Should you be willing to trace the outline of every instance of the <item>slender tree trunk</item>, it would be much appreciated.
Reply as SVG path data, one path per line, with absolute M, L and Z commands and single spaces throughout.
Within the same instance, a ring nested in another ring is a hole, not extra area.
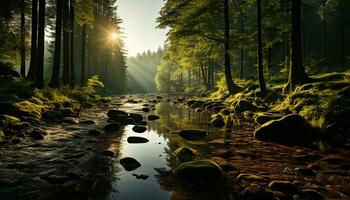
M 327 67 L 328 65 L 328 61 L 327 54 L 328 56 L 327 47 L 327 27 L 326 14 L 323 14 L 323 22 L 322 20 L 323 24 L 323 50 L 324 66 Z M 324 0 L 323 5 L 324 6 L 326 6 L 327 0 Z
M 243 79 L 244 61 L 244 49 L 241 45 L 240 50 L 240 79 Z M 240 31 L 241 35 L 245 34 L 244 33 L 244 16 L 242 13 L 241 16 Z
M 25 1 L 23 0 L 21 0 L 21 24 L 20 28 L 21 40 L 21 61 L 20 74 L 24 77 L 25 77 L 26 71 L 26 62 L 25 64 L 26 58 L 26 53 L 25 36 L 26 32 L 25 27 L 25 8 L 26 10 Z
M 84 86 L 85 82 L 85 72 L 86 74 L 85 70 L 86 66 L 85 65 L 85 60 L 86 44 L 86 27 L 87 27 L 85 23 L 82 27 L 82 45 L 81 49 L 82 47 L 81 62 L 81 86 Z
M 188 74 L 188 86 L 191 87 L 191 71 L 189 69 Z
M 36 80 L 38 87 L 40 88 L 44 87 L 44 60 L 45 40 L 45 14 L 46 0 L 39 0 L 39 16 L 38 35 L 38 56 Z
M 204 67 L 202 62 L 201 61 L 200 67 L 202 74 L 204 84 L 206 89 L 208 90 L 209 86 L 208 85 L 207 76 L 206 76 Z
M 30 66 L 27 77 L 32 80 L 35 80 L 37 64 L 37 46 L 38 28 L 38 0 L 32 0 L 32 21 L 31 40 L 31 51 Z
M 272 49 L 271 47 L 270 47 L 268 47 L 267 52 L 267 74 L 270 79 L 270 74 L 271 76 L 270 72 L 272 59 L 271 53 Z
M 53 70 L 50 85 L 50 87 L 56 88 L 59 87 L 60 68 L 61 64 L 61 48 L 62 28 L 62 0 L 56 0 L 56 18 L 55 37 L 55 44 L 54 55 Z
M 307 76 L 303 65 L 301 53 L 301 0 L 293 0 L 292 9 L 292 40 L 292 48 L 291 63 L 288 82 L 285 88 L 284 87 L 284 92 L 290 92 L 294 90 L 296 86 L 301 85 L 303 84 L 311 81 L 311 79 Z
M 66 85 L 68 85 L 70 81 L 70 55 L 69 36 L 70 38 L 69 29 L 70 29 L 69 24 L 69 0 L 62 0 L 63 2 L 63 67 L 62 82 Z
M 341 33 L 340 38 L 340 57 L 341 55 L 340 62 L 340 66 L 343 67 L 344 67 L 345 57 L 345 47 L 344 49 L 345 45 L 344 46 L 345 38 L 345 31 L 344 14 L 344 8 L 341 8 L 340 14 L 341 16 L 340 24 L 341 28 L 340 35 Z
M 238 92 L 241 89 L 233 82 L 232 78 L 231 69 L 231 64 L 230 47 L 230 24 L 229 5 L 229 0 L 224 0 L 224 10 L 225 38 L 224 37 L 225 42 L 224 46 L 225 52 L 225 76 L 227 87 L 228 90 L 230 94 L 234 94 Z
M 71 88 L 74 88 L 75 86 L 75 75 L 74 58 L 74 25 L 75 7 L 74 9 L 75 4 L 75 0 L 70 0 L 70 21 L 69 19 L 70 27 L 70 73 L 71 77 L 70 78 L 70 84 Z
M 262 42 L 262 25 L 261 6 L 261 0 L 257 0 L 257 16 L 258 34 L 258 48 L 257 46 L 258 55 L 257 60 L 258 58 L 258 75 L 260 91 L 263 93 L 266 93 L 266 86 L 264 77 L 263 66 L 263 61 Z

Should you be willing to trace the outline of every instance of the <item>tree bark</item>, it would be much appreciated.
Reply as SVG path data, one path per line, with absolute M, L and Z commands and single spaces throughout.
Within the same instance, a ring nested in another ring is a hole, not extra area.
M 344 46 L 345 38 L 345 31 L 344 14 L 344 8 L 341 8 L 340 15 L 341 15 L 340 18 L 341 16 L 340 25 L 341 28 L 340 35 L 341 33 L 340 38 L 340 57 L 341 55 L 340 62 L 340 66 L 343 67 L 344 67 L 345 57 L 345 47 L 344 49 L 345 45 Z
M 291 62 L 289 73 L 288 83 L 284 89 L 284 92 L 289 92 L 293 91 L 296 87 L 297 86 L 311 81 L 311 79 L 307 76 L 303 65 L 301 53 L 301 0 L 293 0 L 292 9 L 292 34 L 291 39 L 292 43 Z
M 25 36 L 26 32 L 25 27 L 25 8 L 26 10 L 25 1 L 23 0 L 21 0 L 21 18 L 20 22 L 21 22 L 20 28 L 21 40 L 21 60 L 20 75 L 21 73 L 22 77 L 25 77 L 26 73 L 26 62 L 25 64 L 26 58 L 26 53 Z
M 327 55 L 328 55 L 327 48 L 327 27 L 326 14 L 323 14 L 323 53 L 324 61 L 324 65 L 326 68 L 328 64 L 328 60 Z M 326 6 L 327 0 L 324 0 L 323 5 L 324 6 Z
M 82 45 L 81 49 L 82 47 L 81 62 L 81 86 L 84 86 L 85 84 L 85 73 L 86 75 L 85 68 L 86 68 L 85 63 L 86 41 L 86 29 L 87 25 L 85 23 L 82 27 Z
M 63 69 L 62 80 L 63 84 L 68 85 L 70 80 L 70 55 L 69 36 L 69 0 L 62 0 L 63 2 Z
M 62 0 L 56 0 L 56 18 L 55 37 L 55 44 L 54 55 L 53 70 L 50 85 L 50 87 L 56 88 L 59 87 L 59 83 L 61 59 L 61 46 L 62 26 Z
M 244 49 L 241 45 L 240 50 L 240 79 L 243 79 L 244 61 Z M 244 32 L 244 16 L 242 13 L 241 15 L 240 28 L 240 32 L 242 36 Z
M 45 40 L 45 14 L 46 0 L 39 0 L 39 16 L 38 35 L 38 57 L 37 66 L 36 81 L 39 88 L 45 87 L 44 86 L 44 60 Z
M 74 58 L 74 25 L 75 7 L 74 9 L 75 4 L 75 0 L 70 0 L 70 21 L 69 19 L 70 27 L 70 87 L 73 88 L 75 87 L 75 75 Z
M 32 22 L 31 27 L 32 25 L 31 36 L 31 51 L 30 66 L 27 77 L 32 80 L 36 80 L 35 79 L 37 64 L 37 46 L 38 28 L 38 0 L 32 0 Z
M 264 77 L 263 66 L 263 62 L 262 43 L 262 26 L 261 7 L 261 0 L 257 0 L 257 15 L 258 41 L 257 54 L 258 52 L 257 62 L 258 60 L 258 75 L 259 85 L 261 93 L 266 93 L 266 86 Z
M 225 31 L 224 41 L 225 39 L 224 47 L 225 51 L 224 55 L 225 59 L 224 66 L 225 64 L 225 76 L 227 88 L 230 94 L 234 94 L 238 92 L 241 89 L 233 82 L 232 78 L 231 69 L 231 64 L 230 47 L 230 39 L 229 41 L 230 35 L 230 24 L 229 5 L 229 0 L 224 0 L 224 25 Z

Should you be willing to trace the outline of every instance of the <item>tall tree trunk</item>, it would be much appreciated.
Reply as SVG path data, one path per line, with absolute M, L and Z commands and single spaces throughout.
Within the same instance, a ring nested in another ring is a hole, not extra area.
M 74 58 L 74 25 L 75 7 L 74 9 L 75 4 L 75 0 L 70 0 L 70 21 L 69 19 L 70 27 L 70 73 L 71 77 L 70 78 L 70 84 L 71 88 L 74 88 L 75 86 L 75 75 Z
M 291 62 L 289 73 L 288 83 L 284 89 L 284 92 L 290 92 L 294 90 L 296 86 L 301 85 L 310 81 L 312 80 L 307 76 L 303 65 L 301 53 L 301 0 L 293 0 L 292 9 L 292 34 L 291 39 L 292 43 Z
M 50 85 L 50 87 L 56 88 L 59 87 L 59 83 L 61 59 L 61 46 L 62 26 L 62 0 L 56 0 L 56 18 L 55 37 L 55 44 L 54 55 L 53 70 Z
M 241 89 L 233 82 L 232 78 L 231 69 L 231 64 L 230 47 L 230 24 L 229 5 L 229 0 L 224 0 L 224 24 L 225 32 L 224 36 L 225 44 L 224 42 L 225 58 L 225 63 L 224 61 L 225 69 L 225 76 L 227 87 L 228 90 L 230 94 L 234 94 L 238 92 Z
M 191 71 L 189 69 L 188 74 L 188 86 L 191 87 Z
M 20 74 L 24 77 L 25 77 L 26 71 L 26 62 L 25 64 L 26 58 L 26 54 L 25 37 L 26 32 L 25 27 L 25 8 L 26 10 L 25 1 L 23 0 L 21 0 L 21 18 L 20 22 L 21 22 L 20 28 L 21 42 L 21 61 Z
M 38 28 L 38 0 L 32 0 L 32 19 L 31 42 L 31 51 L 30 66 L 27 77 L 32 80 L 34 80 L 36 75 L 37 61 L 37 46 Z
M 240 79 L 243 79 L 244 61 L 244 49 L 241 45 L 240 50 Z M 242 36 L 244 33 L 244 15 L 242 12 L 241 16 L 240 25 L 240 32 Z M 241 2 L 242 4 L 242 1 Z
M 45 40 L 45 14 L 46 0 L 39 0 L 39 16 L 38 35 L 38 57 L 37 66 L 36 81 L 39 88 L 45 87 L 44 86 L 44 60 Z
M 63 67 L 62 82 L 66 85 L 68 85 L 70 81 L 70 55 L 69 36 L 70 36 L 69 31 L 70 27 L 69 26 L 69 0 L 62 0 L 63 2 Z
M 266 93 L 266 86 L 264 77 L 263 66 L 263 61 L 262 42 L 262 25 L 261 6 L 261 0 L 257 0 L 257 17 L 258 35 L 258 45 L 257 50 L 258 55 L 257 59 L 258 63 L 258 73 L 259 85 L 261 93 Z
M 202 61 L 200 64 L 200 68 L 202 73 L 203 81 L 206 89 L 207 89 L 208 91 L 209 87 L 207 79 L 207 74 L 206 76 L 205 71 Z
M 271 78 L 270 77 L 271 73 L 270 74 L 271 69 L 270 71 L 271 67 L 272 57 L 271 55 L 272 47 L 268 47 L 267 52 L 267 69 L 266 67 L 267 71 L 267 77 Z
M 328 55 L 327 48 L 327 26 L 326 15 L 324 12 L 323 17 L 323 22 L 322 20 L 323 24 L 323 55 L 324 61 L 324 65 L 327 69 L 328 64 L 328 60 L 327 55 Z M 323 5 L 324 6 L 326 6 L 327 0 L 324 0 Z
M 340 57 L 341 55 L 340 62 L 340 66 L 343 67 L 344 67 L 345 57 L 345 44 L 344 46 L 345 38 L 345 31 L 344 14 L 344 8 L 341 8 L 340 15 L 341 15 L 340 18 L 341 16 L 340 25 L 341 28 L 340 35 L 341 33 L 340 38 Z
M 86 68 L 85 64 L 85 60 L 86 44 L 86 30 L 87 26 L 85 23 L 82 27 L 82 44 L 81 51 L 82 49 L 81 60 L 81 86 L 84 86 L 85 82 L 85 73 L 86 75 L 85 68 Z

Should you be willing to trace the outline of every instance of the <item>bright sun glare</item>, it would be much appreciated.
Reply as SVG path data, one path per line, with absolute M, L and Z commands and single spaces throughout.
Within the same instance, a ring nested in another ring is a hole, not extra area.
M 111 33 L 110 35 L 110 39 L 114 41 L 118 39 L 118 34 L 116 33 Z

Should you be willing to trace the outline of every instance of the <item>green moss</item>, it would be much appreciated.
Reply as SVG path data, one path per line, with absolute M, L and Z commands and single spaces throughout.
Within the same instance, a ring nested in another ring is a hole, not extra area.
M 21 120 L 13 116 L 7 115 L 0 115 L 0 121 L 1 121 L 0 125 L 5 126 L 5 125 L 9 125 L 21 122 Z
M 21 101 L 14 104 L 15 108 L 20 112 L 17 113 L 18 115 L 27 116 L 38 118 L 41 118 L 41 112 L 44 107 L 25 100 L 26 101 Z

